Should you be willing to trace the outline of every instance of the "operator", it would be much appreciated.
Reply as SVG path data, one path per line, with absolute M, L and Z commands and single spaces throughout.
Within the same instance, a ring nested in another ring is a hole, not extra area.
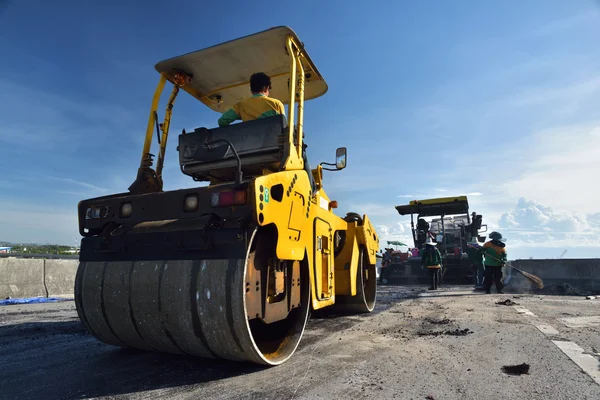
M 385 252 L 383 255 L 381 272 L 379 282 L 381 284 L 386 284 L 387 282 L 388 272 L 388 268 L 391 262 L 392 249 L 391 248 L 387 248 L 386 247 Z
M 490 290 L 493 282 L 495 283 L 497 293 L 502 294 L 502 290 L 504 286 L 502 282 L 502 269 L 507 261 L 506 245 L 502 236 L 499 232 L 494 231 L 490 233 L 489 237 L 491 240 L 485 243 L 483 247 L 483 254 L 485 258 L 485 280 L 484 287 L 486 290 L 486 294 L 491 294 Z
M 422 247 L 424 244 L 426 240 L 429 231 L 430 225 L 427 221 L 422 218 L 418 218 L 417 225 L 417 242 L 419 243 L 415 243 L 418 247 Z
M 467 243 L 467 254 L 472 266 L 474 270 L 475 280 L 475 289 L 480 290 L 484 288 L 484 284 L 485 280 L 484 276 L 485 270 L 483 264 L 483 255 L 481 247 L 477 241 L 477 237 L 473 236 L 470 242 Z
M 440 277 L 440 273 L 442 266 L 442 257 L 440 251 L 435 247 L 436 243 L 432 241 L 430 237 L 427 237 L 426 239 L 424 248 L 422 252 L 422 266 L 427 268 L 431 276 L 431 286 L 428 290 L 437 290 L 439 286 Z
M 269 97 L 270 91 L 272 88 L 270 77 L 264 73 L 259 72 L 253 74 L 250 79 L 250 89 L 252 93 L 252 97 L 244 99 L 238 102 L 230 109 L 221 115 L 218 121 L 219 127 L 229 126 L 232 122 L 240 119 L 244 122 L 264 118 L 272 117 L 281 114 L 285 115 L 285 111 L 283 103 L 277 99 Z M 312 172 L 309 166 L 306 154 L 306 144 L 303 144 L 302 159 L 303 157 L 304 168 L 308 175 L 313 197 L 317 189 Z
M 252 93 L 252 97 L 237 102 L 231 109 L 227 111 L 219 118 L 218 123 L 220 127 L 229 125 L 236 120 L 248 121 L 263 118 L 271 117 L 280 114 L 285 114 L 283 103 L 279 100 L 269 97 L 271 87 L 271 78 L 264 73 L 260 72 L 252 75 L 250 79 L 250 88 Z

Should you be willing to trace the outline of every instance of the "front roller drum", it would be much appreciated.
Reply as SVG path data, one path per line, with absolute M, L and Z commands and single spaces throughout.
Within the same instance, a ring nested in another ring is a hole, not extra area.
M 356 296 L 336 295 L 334 305 L 326 308 L 333 312 L 348 314 L 368 313 L 372 312 L 375 306 L 377 289 L 376 266 L 368 263 L 368 257 L 363 246 L 361 247 L 358 259 L 358 263 L 356 281 Z
M 211 358 L 220 358 L 237 361 L 247 361 L 268 365 L 279 365 L 293 354 L 302 336 L 308 316 L 310 288 L 305 264 L 295 262 L 300 271 L 295 271 L 295 280 L 293 284 L 300 285 L 299 299 L 284 319 L 266 322 L 257 314 L 248 316 L 248 306 L 256 308 L 256 304 L 247 304 L 248 287 L 267 291 L 263 280 L 248 282 L 247 277 L 255 277 L 249 272 L 256 260 L 257 234 L 255 230 L 246 259 L 195 260 L 115 262 L 83 262 L 79 265 L 75 286 L 76 307 L 81 321 L 89 332 L 103 342 L 117 346 Z

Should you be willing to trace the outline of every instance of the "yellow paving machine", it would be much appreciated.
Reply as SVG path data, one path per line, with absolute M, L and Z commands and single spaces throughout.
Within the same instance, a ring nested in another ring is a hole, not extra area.
M 487 225 L 482 224 L 482 215 L 473 212 L 469 215 L 469 205 L 467 196 L 450 197 L 414 200 L 404 205 L 400 205 L 395 207 L 399 215 L 411 215 L 411 229 L 415 247 L 422 251 L 426 239 L 428 236 L 435 242 L 442 255 L 445 268 L 443 276 L 445 283 L 463 284 L 471 282 L 473 278 L 473 270 L 466 254 L 467 244 L 473 237 L 483 244 L 486 236 L 479 235 L 487 231 Z M 416 257 L 391 265 L 389 276 L 396 276 L 396 281 L 425 283 L 428 278 L 426 271 L 420 269 L 420 257 Z M 415 214 L 417 221 L 415 225 Z
M 332 213 L 338 202 L 332 201 L 323 188 L 323 170 L 337 171 L 346 167 L 346 148 L 337 149 L 335 163 L 322 163 L 310 170 L 303 139 L 304 102 L 326 94 L 327 84 L 296 34 L 288 27 L 279 27 L 159 62 L 155 67 L 161 76 L 152 103 L 137 178 L 126 192 L 81 201 L 78 206 L 81 249 L 75 288 L 76 309 L 85 328 L 100 341 L 113 345 L 203 357 L 277 365 L 287 360 L 298 346 L 311 310 L 332 309 L 346 313 L 371 313 L 376 301 L 376 253 L 379 248 L 379 237 L 367 216 L 349 212 L 343 219 Z M 224 112 L 249 94 L 249 76 L 262 71 L 272 78 L 271 95 L 287 105 L 287 115 L 278 115 L 217 128 L 200 128 L 179 134 L 177 148 L 181 172 L 190 177 L 191 188 L 163 191 L 163 170 L 174 100 L 182 90 L 215 111 Z M 159 98 L 167 82 L 173 85 L 162 124 L 158 118 Z M 157 130 L 157 158 L 150 152 Z

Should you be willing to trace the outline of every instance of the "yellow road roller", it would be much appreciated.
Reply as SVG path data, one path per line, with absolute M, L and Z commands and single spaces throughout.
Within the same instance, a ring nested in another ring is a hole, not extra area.
M 327 309 L 343 313 L 368 313 L 374 309 L 376 298 L 376 253 L 379 247 L 379 238 L 367 216 L 349 212 L 343 219 L 332 212 L 338 206 L 323 190 L 323 170 L 337 171 L 346 167 L 346 148 L 337 148 L 335 162 L 322 162 L 314 169 L 309 168 L 303 131 L 304 101 L 319 97 L 327 92 L 327 84 L 296 34 L 287 27 L 278 27 L 160 62 L 154 67 L 161 76 L 152 103 L 137 177 L 126 192 L 81 201 L 78 205 L 79 229 L 82 236 L 80 258 L 75 285 L 76 309 L 84 327 L 100 341 L 117 346 L 203 357 L 277 365 L 287 360 L 298 346 L 311 310 Z M 286 115 L 280 114 L 215 128 L 202 127 L 179 134 L 177 148 L 181 172 L 190 177 L 190 189 L 164 191 L 162 174 L 174 101 L 182 90 L 217 112 L 224 112 L 250 94 L 249 79 L 254 72 L 264 72 L 272 78 L 271 96 L 287 105 Z M 162 122 L 158 116 L 160 95 L 168 81 L 172 87 Z M 157 157 L 150 152 L 156 137 Z

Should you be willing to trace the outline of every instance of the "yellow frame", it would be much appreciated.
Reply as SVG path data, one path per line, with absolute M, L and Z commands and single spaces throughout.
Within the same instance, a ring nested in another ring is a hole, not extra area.
M 304 96 L 305 79 L 303 63 L 303 51 L 291 35 L 287 35 L 286 45 L 290 58 L 289 83 L 288 128 L 288 142 L 290 150 L 282 169 L 287 170 L 298 170 L 303 169 L 304 165 L 302 156 L 303 140 Z M 159 102 L 167 80 L 172 81 L 162 72 L 153 96 L 140 163 L 140 169 L 146 165 L 151 148 L 156 121 L 155 116 L 158 109 Z M 174 101 L 181 87 L 177 83 L 172 82 L 174 87 L 168 102 L 164 119 L 161 130 L 162 131 L 160 147 L 156 163 L 156 174 L 162 190 L 162 172 Z M 297 142 L 294 144 L 294 130 L 297 134 Z

